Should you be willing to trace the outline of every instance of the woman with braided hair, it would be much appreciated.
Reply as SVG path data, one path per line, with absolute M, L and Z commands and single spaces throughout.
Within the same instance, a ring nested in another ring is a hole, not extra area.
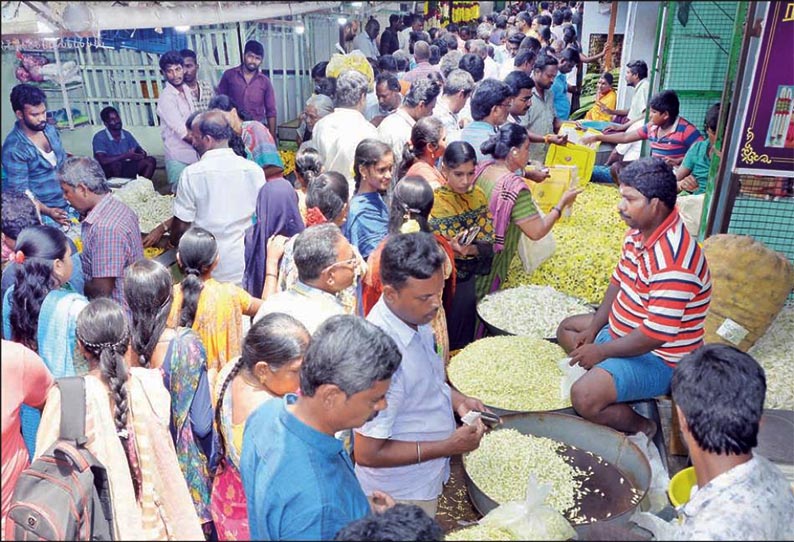
M 14 285 L 7 290 L 3 300 L 3 337 L 26 346 L 38 354 L 55 378 L 85 373 L 87 368 L 79 357 L 75 359 L 75 326 L 78 314 L 89 303 L 84 296 L 73 291 L 68 285 L 72 272 L 72 254 L 67 238 L 59 229 L 41 225 L 24 228 L 18 235 L 13 256 L 16 268 Z M 24 405 L 21 414 L 23 436 L 31 456 L 35 450 L 36 433 L 40 417 L 39 411 Z
M 299 321 L 284 313 L 270 313 L 254 324 L 245 338 L 242 355 L 233 363 L 227 364 L 219 374 L 216 394 L 218 398 L 215 417 L 219 433 L 220 464 L 213 485 L 211 509 L 219 540 L 245 540 L 250 538 L 246 500 L 239 471 L 239 464 L 244 426 L 249 415 L 266 401 L 294 392 L 298 389 L 301 363 L 309 342 L 309 333 Z
M 425 117 L 416 122 L 412 128 L 410 141 L 406 143 L 399 172 L 399 177 L 420 177 L 426 180 L 434 190 L 440 186 L 446 184 L 446 180 L 436 167 L 437 160 L 442 157 L 447 147 L 446 130 L 442 122 L 434 117 Z
M 427 180 L 421 177 L 404 177 L 396 184 L 390 202 L 388 236 L 382 240 L 367 260 L 367 271 L 362 280 L 363 313 L 368 314 L 380 298 L 383 290 L 380 274 L 380 257 L 387 240 L 393 235 L 422 231 L 431 232 L 428 220 L 434 201 L 434 192 Z M 435 234 L 436 240 L 446 256 L 443 268 L 445 281 L 445 286 L 442 298 L 444 303 L 431 323 L 434 333 L 439 354 L 446 364 L 449 360 L 449 341 L 446 320 L 446 311 L 455 293 L 456 283 L 456 273 L 454 263 L 454 253 L 449 241 L 439 234 Z
M 197 333 L 187 326 L 168 327 L 167 322 L 173 299 L 173 284 L 170 272 L 161 264 L 153 260 L 141 259 L 127 268 L 124 275 L 124 294 L 131 311 L 131 347 L 128 352 L 129 365 L 159 370 L 170 396 L 170 428 L 180 466 L 206 534 L 212 532 L 211 517 L 209 509 L 212 467 L 214 463 L 214 449 L 213 413 L 207 376 L 207 366 L 205 349 Z
M 128 366 L 125 356 L 129 346 L 130 334 L 124 311 L 119 304 L 109 298 L 98 298 L 87 305 L 78 318 L 76 331 L 78 347 L 87 359 L 90 370 L 85 377 L 86 448 L 106 467 L 113 511 L 114 534 L 115 540 L 166 540 L 171 539 L 198 540 L 203 538 L 203 533 L 180 468 L 168 428 L 170 398 L 157 371 Z M 37 439 L 37 453 L 48 449 L 58 438 L 60 426 L 61 398 L 59 387 L 54 386 L 48 394 Z
M 240 355 L 242 339 L 242 315 L 254 316 L 261 305 L 261 299 L 254 297 L 235 284 L 218 282 L 210 276 L 219 259 L 218 244 L 213 234 L 203 228 L 192 226 L 180 239 L 177 252 L 177 261 L 185 277 L 182 282 L 173 287 L 173 301 L 166 325 L 171 328 L 186 327 L 195 330 L 204 346 L 206 353 L 209 389 L 213 389 L 217 373 L 225 364 Z

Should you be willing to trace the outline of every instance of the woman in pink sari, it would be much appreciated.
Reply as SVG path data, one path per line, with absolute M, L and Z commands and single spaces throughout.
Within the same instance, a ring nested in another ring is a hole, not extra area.
M 219 540 L 250 540 L 246 498 L 238 468 L 242 445 L 243 430 L 248 416 L 265 402 L 298 391 L 300 368 L 310 337 L 303 325 L 292 317 L 281 313 L 270 313 L 253 325 L 244 340 L 241 356 L 233 363 L 229 363 L 218 373 L 217 386 L 216 423 L 219 435 L 219 452 L 220 462 L 214 480 L 210 507 Z

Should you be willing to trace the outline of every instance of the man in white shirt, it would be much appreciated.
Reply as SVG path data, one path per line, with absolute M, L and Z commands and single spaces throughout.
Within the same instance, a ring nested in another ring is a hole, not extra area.
M 642 59 L 627 63 L 625 78 L 628 86 L 634 87 L 634 93 L 628 110 L 614 110 L 601 106 L 602 112 L 615 116 L 626 116 L 629 121 L 621 125 L 613 126 L 606 129 L 604 133 L 637 132 L 644 124 L 650 88 L 647 76 L 648 70 L 647 65 Z M 633 143 L 617 144 L 607 163 L 608 165 L 612 164 L 613 178 L 617 179 L 617 175 L 624 165 L 639 159 L 642 146 L 642 140 Z
M 292 316 L 302 323 L 311 334 L 326 320 L 332 316 L 346 314 L 345 308 L 336 294 L 352 285 L 358 274 L 358 260 L 350 244 L 336 224 L 328 223 L 308 228 L 296 237 L 293 253 L 294 262 L 298 272 L 298 281 L 288 289 L 270 296 L 264 302 L 254 318 L 254 323 L 269 313 L 282 312 Z
M 482 58 L 484 63 L 484 79 L 490 78 L 499 79 L 500 66 L 488 55 L 488 47 L 485 41 L 480 39 L 477 39 L 472 41 L 470 47 L 471 53 L 476 54 Z
M 411 15 L 406 15 L 405 20 L 405 28 L 399 32 L 398 37 L 399 46 L 406 54 L 410 55 L 410 36 L 411 32 L 420 32 L 424 30 L 424 20 L 422 15 L 416 14 Z
M 211 274 L 216 280 L 241 285 L 245 266 L 244 253 L 244 232 L 252 223 L 259 191 L 265 183 L 264 171 L 256 163 L 236 155 L 228 145 L 232 132 L 224 113 L 216 110 L 211 110 L 194 117 L 191 126 L 192 144 L 201 157 L 199 161 L 186 167 L 181 174 L 174 203 L 174 218 L 172 224 L 172 243 L 177 244 L 183 233 L 193 224 L 209 231 L 217 238 L 219 262 Z
M 370 18 L 365 25 L 364 31 L 357 34 L 353 41 L 353 50 L 359 50 L 367 57 L 377 59 L 379 55 L 378 47 L 376 42 L 376 38 L 380 31 L 380 24 L 376 18 Z
M 380 328 L 395 341 L 402 355 L 402 363 L 392 379 L 386 398 L 388 406 L 375 418 L 354 431 L 354 444 L 356 459 L 356 474 L 365 494 L 375 487 L 391 495 L 399 502 L 419 505 L 431 518 L 436 514 L 438 497 L 449 477 L 449 456 L 476 450 L 484 431 L 482 421 L 456 428 L 454 413 L 464 417 L 470 410 L 484 410 L 481 401 L 464 395 L 450 388 L 445 380 L 444 364 L 435 349 L 431 322 L 440 308 L 444 281 L 443 268 L 444 256 L 432 234 L 420 232 L 389 237 L 381 256 L 381 271 L 383 294 L 368 316 L 368 320 Z
M 394 154 L 395 163 L 399 163 L 403 155 L 405 144 L 411 139 L 411 131 L 416 121 L 424 117 L 431 116 L 441 89 L 439 85 L 429 79 L 419 79 L 413 83 L 402 104 L 396 111 L 385 118 L 380 124 L 377 131 L 378 139 L 391 146 Z
M 353 180 L 353 166 L 356 148 L 363 139 L 378 137 L 378 131 L 363 115 L 366 102 L 369 82 L 364 75 L 354 70 L 349 70 L 341 74 L 337 80 L 335 101 L 336 105 L 334 112 L 319 120 L 313 129 L 313 139 L 324 161 L 324 171 L 336 171 L 347 178 L 351 186 L 350 195 L 354 195 Z
M 439 98 L 433 111 L 433 116 L 439 119 L 445 127 L 447 143 L 459 140 L 461 129 L 458 114 L 464 107 L 470 94 L 474 88 L 474 80 L 470 74 L 460 69 L 455 69 L 449 73 L 445 80 L 443 92 Z

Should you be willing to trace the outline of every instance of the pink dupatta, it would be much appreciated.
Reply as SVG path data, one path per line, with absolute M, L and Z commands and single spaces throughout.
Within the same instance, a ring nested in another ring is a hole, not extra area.
M 512 211 L 519 194 L 523 190 L 529 189 L 524 179 L 512 172 L 508 172 L 497 180 L 489 197 L 489 209 L 493 218 L 494 238 L 493 251 L 498 252 L 503 250 L 506 235 L 511 222 Z M 489 160 L 475 166 L 475 182 L 487 168 L 496 162 L 493 160 Z

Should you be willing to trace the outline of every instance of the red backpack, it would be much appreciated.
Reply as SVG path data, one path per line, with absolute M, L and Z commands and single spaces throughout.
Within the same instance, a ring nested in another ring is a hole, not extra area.
M 81 377 L 68 377 L 57 380 L 61 395 L 61 418 L 59 439 L 27 468 L 21 473 L 14 491 L 6 522 L 4 538 L 8 540 L 90 540 L 105 541 L 114 539 L 113 517 L 108 479 L 106 469 L 85 446 L 85 380 Z

